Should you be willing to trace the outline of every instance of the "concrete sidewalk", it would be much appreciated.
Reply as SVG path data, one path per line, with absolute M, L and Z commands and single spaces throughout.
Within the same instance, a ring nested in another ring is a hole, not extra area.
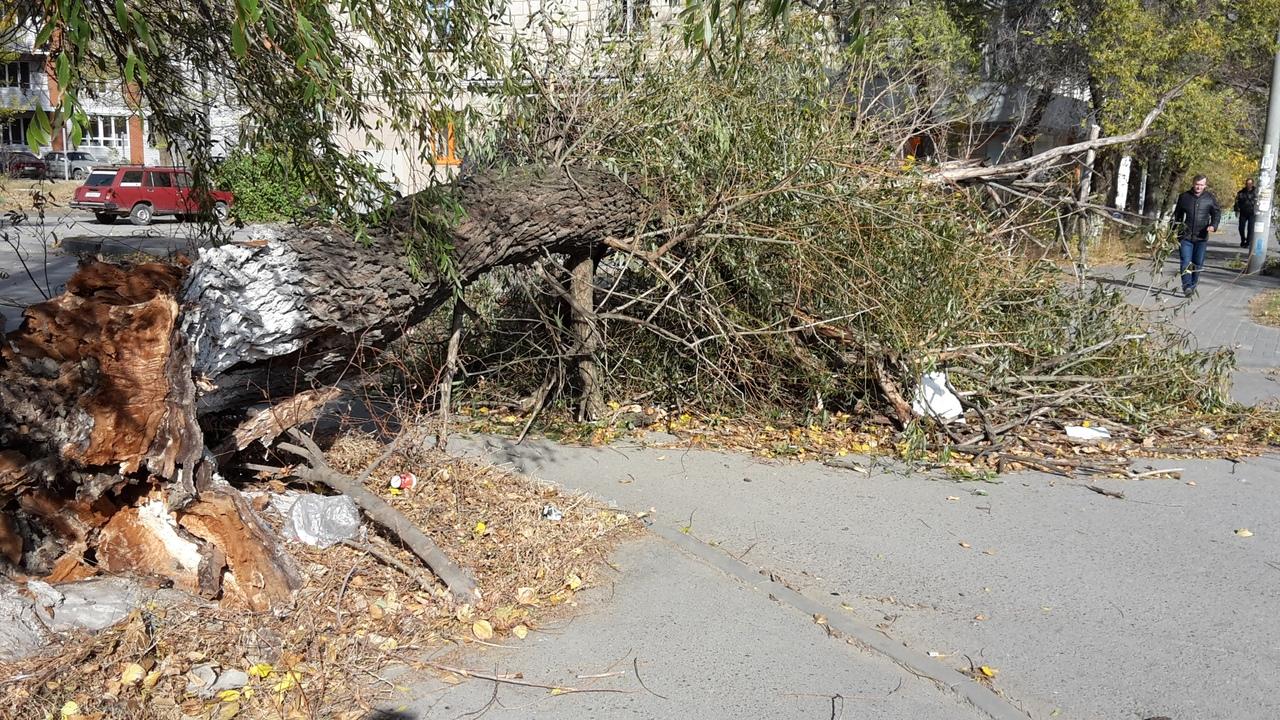
M 497 718 L 778 718 L 872 717 L 899 720 L 962 720 L 989 717 L 957 693 L 946 690 L 917 670 L 902 667 L 800 612 L 761 587 L 770 581 L 753 572 L 759 583 L 748 583 L 661 539 L 652 537 L 627 543 L 611 558 L 619 573 L 605 585 L 585 594 L 573 617 L 530 634 L 524 642 L 510 638 L 507 649 L 482 648 L 457 652 L 439 660 L 443 664 L 497 675 L 518 673 L 522 681 L 588 690 L 583 693 L 553 694 L 548 690 L 472 680 L 455 686 L 430 681 L 388 708 L 385 717 L 428 718 L 492 717 Z
M 1206 268 L 1201 274 L 1196 298 L 1186 299 L 1181 293 L 1176 250 L 1155 274 L 1149 264 L 1135 263 L 1129 268 L 1105 268 L 1090 274 L 1093 279 L 1123 288 L 1130 302 L 1153 313 L 1155 320 L 1173 324 L 1187 331 L 1197 346 L 1203 348 L 1227 347 L 1236 353 L 1237 365 L 1232 392 L 1233 398 L 1245 404 L 1268 402 L 1280 397 L 1280 379 L 1274 372 L 1280 365 L 1280 328 L 1259 325 L 1249 318 L 1249 301 L 1262 291 L 1280 289 L 1280 278 L 1242 273 L 1248 250 L 1239 247 L 1237 224 L 1233 221 L 1225 223 L 1221 231 L 1211 236 L 1206 258 Z M 1274 255 L 1277 251 L 1273 245 L 1269 249 Z

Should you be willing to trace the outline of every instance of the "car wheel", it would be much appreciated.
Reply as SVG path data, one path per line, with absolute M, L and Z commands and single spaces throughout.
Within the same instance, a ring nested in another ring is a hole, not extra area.
M 213 211 L 215 219 L 219 222 L 225 222 L 229 216 L 229 211 L 227 203 L 219 201 L 214 204 Z
M 77 180 L 83 180 L 86 175 L 85 171 L 81 168 L 75 168 L 72 173 L 72 179 Z
M 153 210 L 151 206 L 145 203 L 138 203 L 133 207 L 129 216 L 130 221 L 135 225 L 144 226 L 151 224 L 153 217 Z
M 114 224 L 117 218 L 116 214 L 101 212 L 95 212 L 94 214 L 96 219 L 99 223 L 109 225 Z

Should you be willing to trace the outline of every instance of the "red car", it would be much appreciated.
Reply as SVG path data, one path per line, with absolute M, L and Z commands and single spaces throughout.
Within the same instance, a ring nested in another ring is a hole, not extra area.
M 128 217 L 133 224 L 142 226 L 149 225 L 156 216 L 175 216 L 183 220 L 200 213 L 203 207 L 209 208 L 218 221 L 225 221 L 234 198 L 230 192 L 213 190 L 209 194 L 208 203 L 202 203 L 190 175 L 184 168 L 169 167 L 121 166 L 108 168 L 96 168 L 92 170 L 81 187 L 77 188 L 70 207 L 92 211 L 99 222 L 109 224 L 122 217 Z
M 16 178 L 24 177 L 45 178 L 47 171 L 47 163 L 30 152 L 19 150 L 2 150 L 0 154 L 0 165 L 6 174 Z

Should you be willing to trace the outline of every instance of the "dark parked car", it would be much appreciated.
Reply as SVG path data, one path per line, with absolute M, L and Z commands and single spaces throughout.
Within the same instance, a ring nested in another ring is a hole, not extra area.
M 23 177 L 44 178 L 47 172 L 47 164 L 33 153 L 20 150 L 6 150 L 0 152 L 0 165 L 6 174 L 12 177 Z
M 201 197 L 197 188 L 193 187 L 190 174 L 184 168 L 131 166 L 92 169 L 81 188 L 77 188 L 69 207 L 91 210 L 100 223 L 109 224 L 121 217 L 128 217 L 134 225 L 149 225 L 156 216 L 171 215 L 185 220 L 207 208 L 219 222 L 226 218 L 233 200 L 232 193 L 216 190 L 210 191 L 208 197 Z
M 95 165 L 101 164 L 96 158 L 87 152 L 79 151 L 59 152 L 55 151 L 45 154 L 44 159 L 48 167 L 48 176 L 63 179 L 74 179 L 79 180 L 85 178 Z

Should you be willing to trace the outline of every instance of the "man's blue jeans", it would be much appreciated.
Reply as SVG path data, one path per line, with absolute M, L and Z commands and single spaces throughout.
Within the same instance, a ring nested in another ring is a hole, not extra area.
M 1203 268 L 1207 245 L 1207 238 L 1194 240 L 1188 238 L 1180 240 L 1180 275 L 1183 291 L 1194 289 L 1198 281 L 1199 272 Z

